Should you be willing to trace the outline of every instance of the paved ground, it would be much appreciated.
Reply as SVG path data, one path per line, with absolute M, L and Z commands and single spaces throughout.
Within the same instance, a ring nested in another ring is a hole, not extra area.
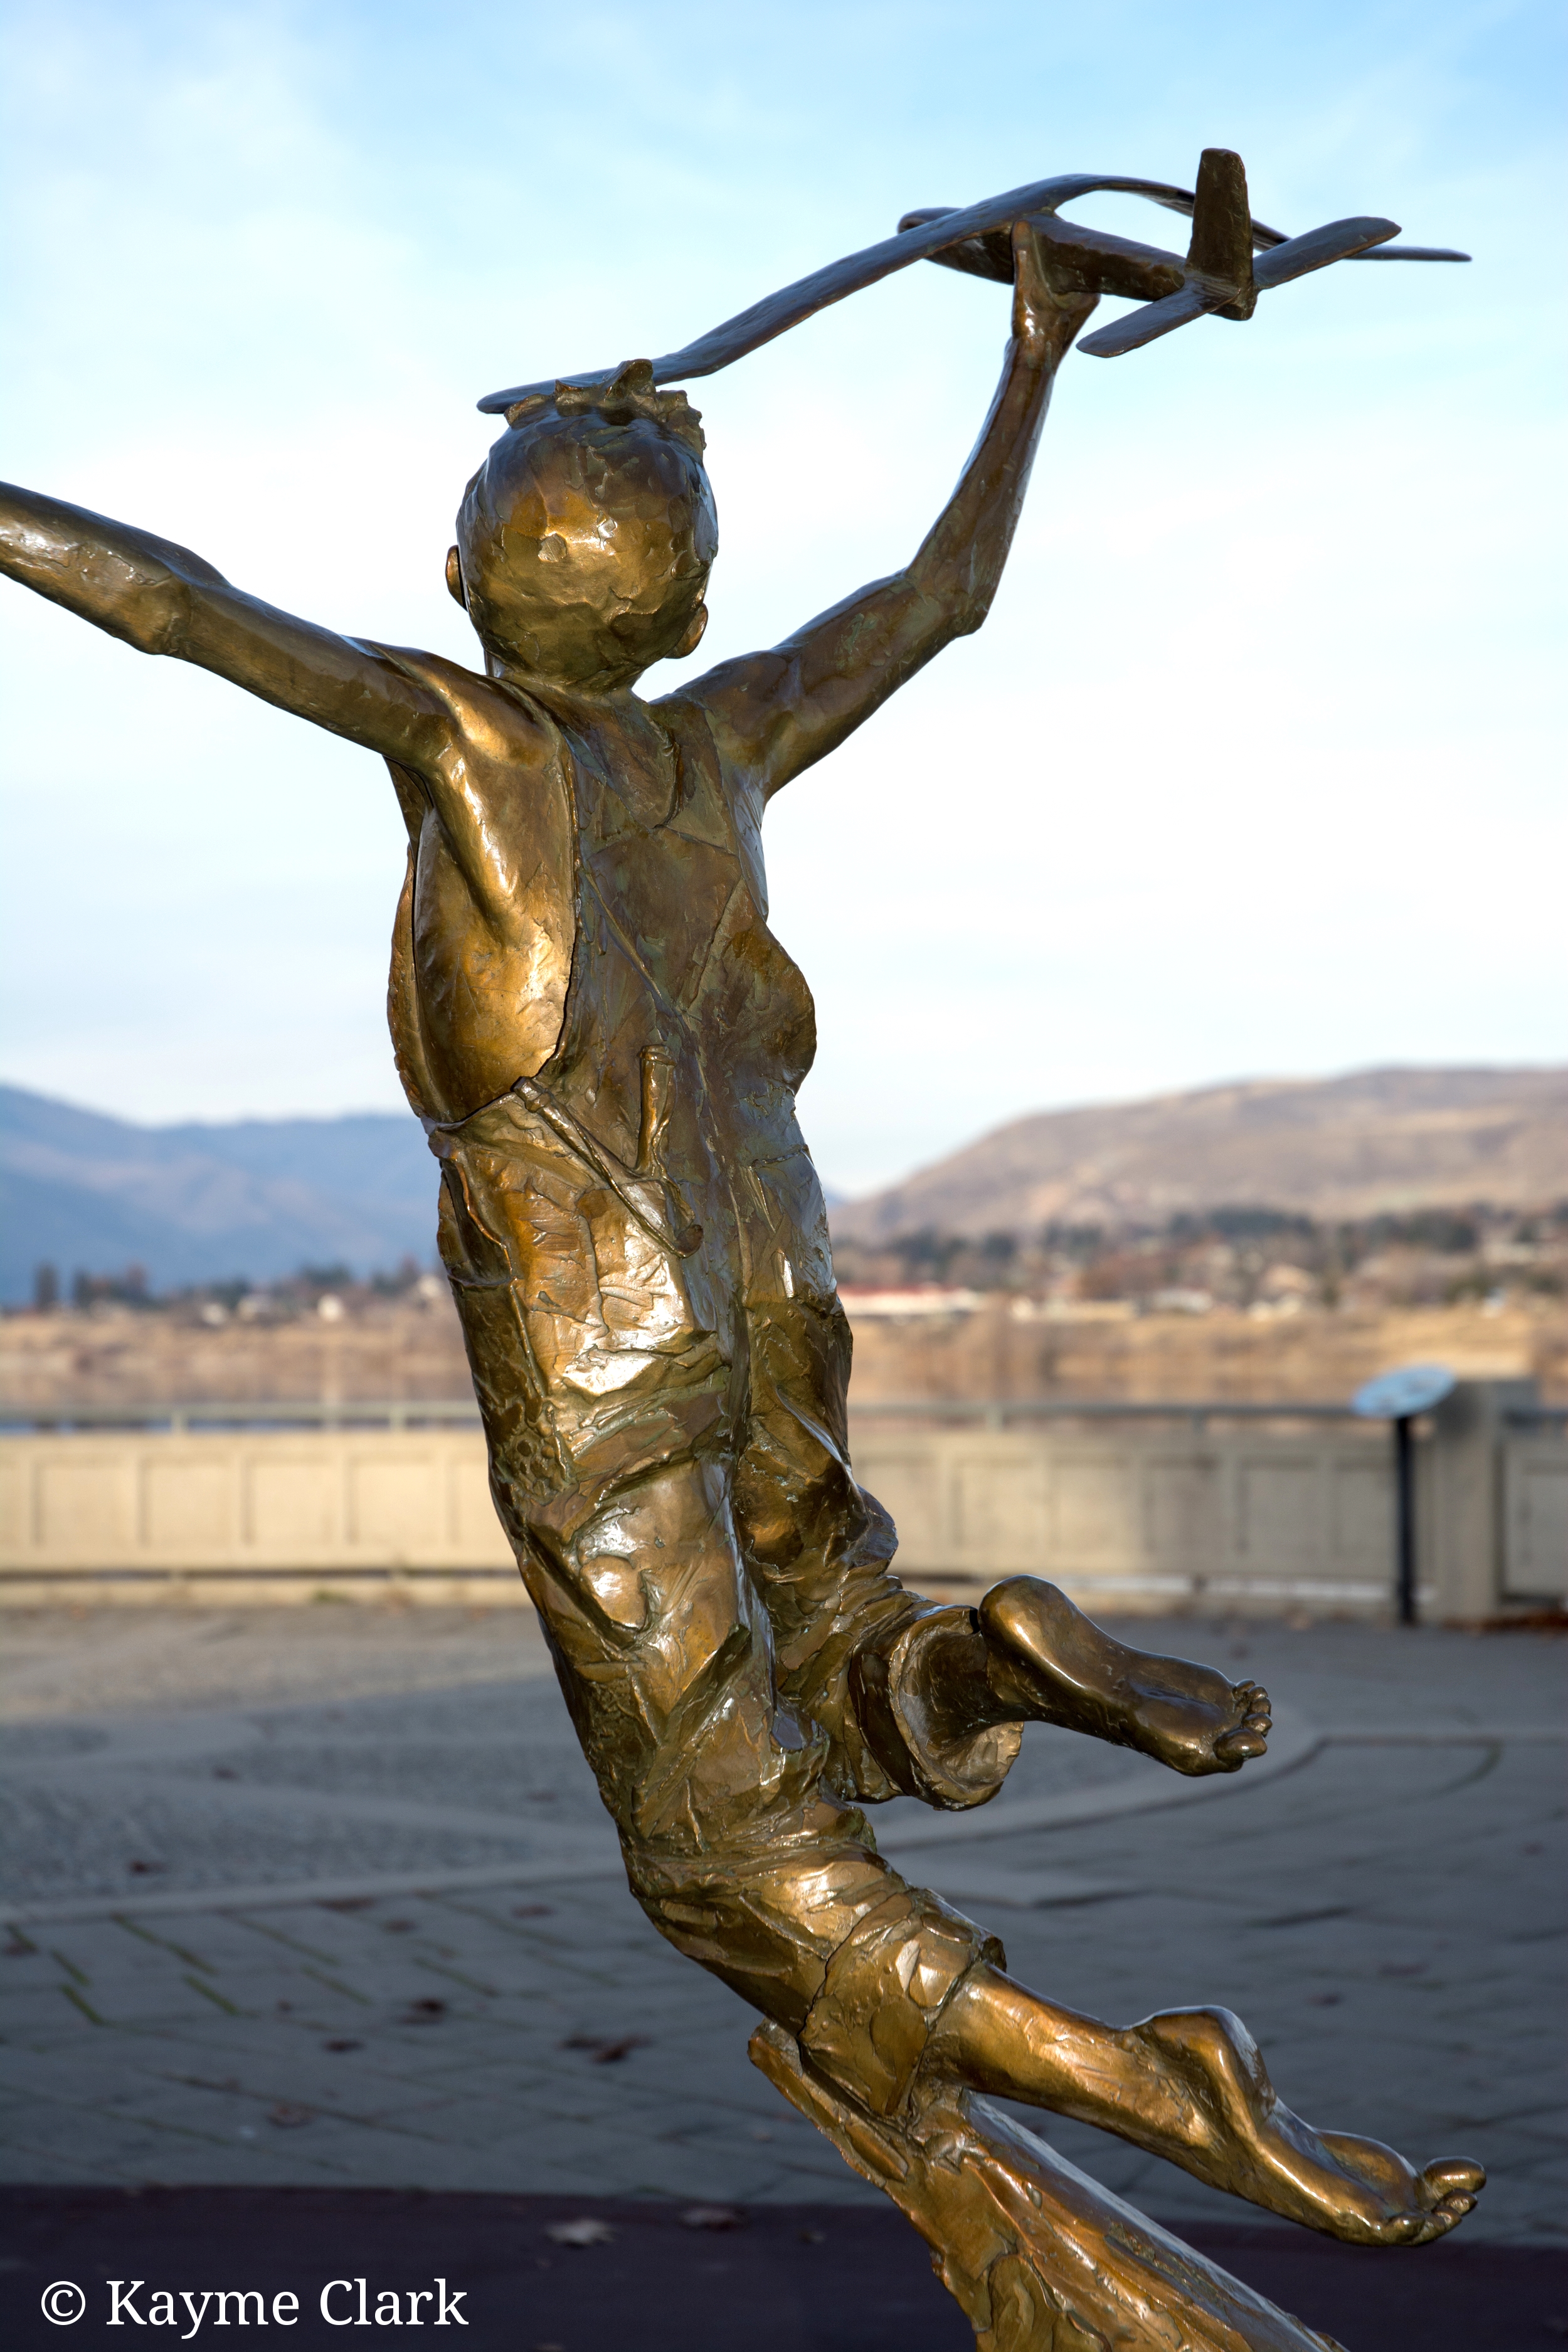
M 742 2006 L 658 1941 L 631 1901 L 536 1635 L 515 1614 L 313 1611 L 6 1616 L 4 1635 L 7 1956 L 0 1969 L 0 2176 L 16 2181 L 408 2187 L 822 2204 L 872 2196 L 748 2066 Z M 1562 2093 L 1564 1888 L 1561 1745 L 1568 1644 L 1542 1635 L 1197 1624 L 1146 1622 L 1135 1636 L 1256 1674 L 1282 1703 L 1279 1767 L 1201 1785 L 1066 1735 L 1034 1733 L 1004 1801 L 962 1822 L 898 1805 L 879 1817 L 889 1852 L 1003 1933 L 1015 1971 L 1057 1998 L 1117 2019 L 1203 1999 L 1237 2008 L 1258 2036 L 1282 2094 L 1315 2121 L 1386 2137 L 1414 2155 L 1476 2154 L 1494 2180 L 1465 2237 L 1559 2245 L 1568 2231 L 1568 2132 Z M 1247 2212 L 1103 2135 L 1034 2116 L 1063 2153 L 1163 2218 L 1236 2221 Z

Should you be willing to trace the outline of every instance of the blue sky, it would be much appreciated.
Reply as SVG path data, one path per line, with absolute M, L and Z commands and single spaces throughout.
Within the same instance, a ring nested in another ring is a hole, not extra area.
M 1313 1074 L 1375 1061 L 1556 1060 L 1564 1036 L 1560 612 L 1562 322 L 1550 263 L 1562 207 L 1561 17 L 1546 5 L 192 5 L 52 4 L 5 17 L 5 473 L 195 546 L 242 585 L 328 624 L 468 658 L 466 625 L 440 583 L 457 498 L 492 433 L 472 403 L 493 385 L 675 347 L 768 289 L 889 232 L 901 212 L 1082 168 L 1189 181 L 1205 143 L 1241 150 L 1258 215 L 1290 231 L 1363 210 L 1476 254 L 1470 269 L 1342 266 L 1279 291 L 1246 327 L 1210 320 L 1118 362 L 1068 360 L 997 611 L 770 814 L 773 922 L 816 989 L 823 1045 L 802 1113 L 827 1181 L 868 1188 L 1019 1112 L 1258 1074 Z M 13 589 L 0 596 L 6 832 L 3 1071 L 17 1082 L 145 1119 L 376 1107 L 398 1099 L 381 1012 L 402 831 L 379 764 L 175 664 L 151 663 Z M 920 267 L 699 386 L 723 535 L 709 637 L 694 667 L 772 637 L 911 552 L 961 465 L 993 387 L 1007 321 L 1002 289 Z M 1165 243 L 1180 224 L 1130 200 L 1097 199 L 1080 215 Z

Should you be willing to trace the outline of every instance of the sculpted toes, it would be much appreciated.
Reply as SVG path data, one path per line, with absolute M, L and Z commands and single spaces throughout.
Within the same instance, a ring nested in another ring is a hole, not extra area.
M 1271 1706 L 1266 1691 L 1257 1685 L 1244 1684 L 1233 1687 L 1232 1699 L 1237 1716 L 1243 1720 L 1249 1728 L 1268 1727 L 1271 1722 Z
M 1417 2192 L 1423 2203 L 1454 2210 L 1455 2217 L 1472 2209 L 1477 2197 L 1487 2182 L 1484 2167 L 1470 2159 L 1446 2159 L 1426 2166 L 1417 2177 Z
M 1247 1760 L 1265 1753 L 1270 1726 L 1268 1718 L 1257 1719 L 1248 1717 L 1243 1724 L 1220 1736 L 1214 1744 L 1215 1761 L 1222 1769 L 1236 1769 Z

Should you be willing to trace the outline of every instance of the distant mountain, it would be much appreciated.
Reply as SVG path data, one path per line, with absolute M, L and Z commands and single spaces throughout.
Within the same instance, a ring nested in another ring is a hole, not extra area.
M 11 1304 L 31 1296 L 35 1266 L 52 1262 L 67 1285 L 78 1268 L 102 1275 L 140 1262 L 155 1289 L 241 1276 L 260 1282 L 286 1276 L 305 1263 L 346 1263 L 356 1274 L 395 1265 L 406 1254 L 428 1263 L 434 1253 L 437 1171 L 417 1122 L 407 1113 L 351 1115 L 338 1118 L 140 1127 L 11 1087 L 0 1087 L 0 1299 Z
M 1017 1120 L 877 1195 L 830 1205 L 837 1237 L 871 1243 L 927 1227 L 960 1234 L 1032 1230 L 1046 1223 L 1161 1222 L 1180 1211 L 1257 1203 L 1330 1218 L 1479 1201 L 1526 1207 L 1568 1197 L 1568 1069 L 1373 1070 L 1324 1082 L 1259 1081 Z M 433 1257 L 437 1172 L 417 1122 L 406 1113 L 145 1128 L 0 1085 L 0 1302 L 29 1297 L 37 1264 L 52 1262 L 67 1285 L 77 1268 L 104 1275 L 140 1262 L 154 1289 L 232 1278 L 279 1279 L 305 1264 L 345 1263 L 357 1273 Z
M 871 1244 L 929 1227 L 959 1234 L 1030 1231 L 1052 1221 L 1073 1223 L 1161 1223 L 1177 1213 L 1243 1204 L 1265 1205 L 1330 1219 L 1488 1201 L 1501 1206 L 1539 1206 L 1568 1197 L 1568 1068 L 1375 1069 L 1324 1081 L 1253 1081 L 1112 1106 L 1041 1114 L 1011 1123 L 880 1192 L 834 1210 L 835 1236 Z

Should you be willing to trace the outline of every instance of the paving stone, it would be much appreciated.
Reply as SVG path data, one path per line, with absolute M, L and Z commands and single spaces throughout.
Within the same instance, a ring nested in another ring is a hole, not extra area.
M 0 1973 L 0 2174 L 10 2179 L 313 2183 L 826 2203 L 878 2200 L 749 2066 L 745 2007 L 665 1946 L 630 1899 L 609 1846 L 604 1877 L 385 1895 L 349 1906 L 288 1901 L 226 1908 L 217 1885 L 190 1911 L 24 1925 Z M 1124 2021 L 1156 2008 L 1223 2000 L 1257 2032 L 1285 2095 L 1318 2122 L 1409 2143 L 1412 2153 L 1475 2152 L 1495 2179 L 1465 2235 L 1561 2242 L 1568 2202 L 1560 2092 L 1563 1868 L 1560 1749 L 1544 1745 L 1417 1746 L 1328 1745 L 1303 1767 L 1214 1801 L 910 1852 L 900 1866 L 934 1885 L 974 1883 L 961 1906 L 1002 1929 L 1016 1972 L 1055 1998 Z M 511 1680 L 497 1682 L 497 1635 L 444 1634 L 446 1667 L 366 1611 L 330 1654 L 300 1614 L 205 1642 L 183 1621 L 161 1653 L 149 1627 L 97 1626 L 73 1664 L 74 1630 L 34 1626 L 21 1663 L 29 1790 L 60 1761 L 51 1885 L 90 1892 L 102 1879 L 117 1785 L 91 1765 L 139 1738 L 166 1822 L 211 1867 L 213 1820 L 228 1822 L 227 1885 L 251 1885 L 285 1851 L 318 1873 L 351 1865 L 371 1875 L 404 1832 L 364 1811 L 375 1798 L 428 1841 L 428 1808 L 531 1807 L 553 1788 L 561 1827 L 604 1838 L 605 1823 L 539 1651 L 518 1647 Z M 1281 1697 L 1351 1731 L 1549 1724 L 1559 1704 L 1568 1646 L 1521 1634 L 1492 1642 L 1359 1627 L 1247 1628 L 1247 1664 Z M 1264 2218 L 1108 2136 L 1034 2113 L 1024 2118 L 1085 2169 L 1162 2215 L 1233 2225 Z M 1019 1779 L 1032 1790 L 1118 1787 L 1128 1803 L 1163 1776 L 1119 1752 L 1031 1733 Z M 1076 1906 L 1016 1899 L 1070 1881 L 1126 1883 L 1138 1894 Z M 648 2042 L 609 2066 L 561 2045 L 575 2033 L 647 2033 Z M 1149 1645 L 1225 1656 L 1226 1633 L 1167 1624 L 1144 1630 Z M 212 1757 L 251 1777 L 226 1814 Z M 268 2123 L 273 2107 L 308 2111 L 305 2124 Z M 982 1880 L 1013 1898 L 989 1910 Z M 416 2000 L 446 2004 L 413 2024 Z M 524 1640 L 510 1614 L 498 1638 Z

